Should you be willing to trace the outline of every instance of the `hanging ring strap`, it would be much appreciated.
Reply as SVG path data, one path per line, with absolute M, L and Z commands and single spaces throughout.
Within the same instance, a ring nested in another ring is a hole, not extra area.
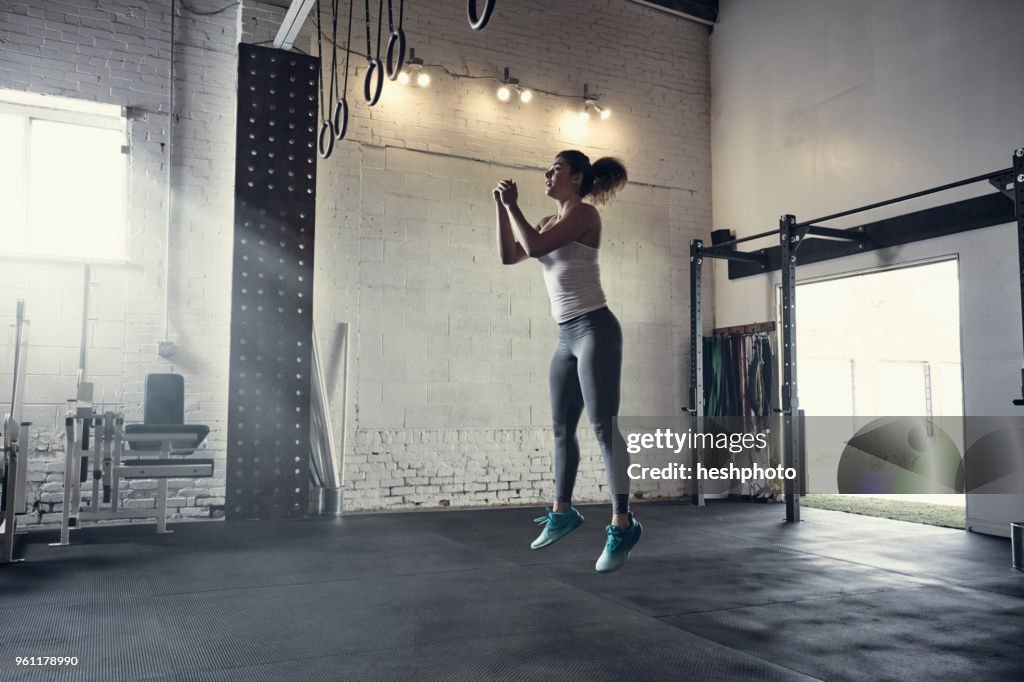
M 404 65 L 406 54 L 406 38 L 402 25 L 402 20 L 404 13 L 404 0 L 400 0 L 400 15 L 398 27 L 393 24 L 392 0 L 388 0 L 389 28 L 389 39 L 386 54 L 386 75 L 389 80 L 396 80 Z
M 396 80 L 404 65 L 406 53 L 406 38 L 404 32 L 401 28 L 397 28 L 391 32 L 387 48 L 387 59 L 386 66 L 388 79 L 393 81 Z
M 483 30 L 487 25 L 495 8 L 496 0 L 483 0 L 483 6 L 482 10 L 478 10 L 478 0 L 468 0 L 467 13 L 470 26 L 473 30 Z
M 336 102 L 338 98 L 337 59 L 338 46 L 337 41 L 337 32 L 339 0 L 332 0 L 332 33 L 330 42 L 332 51 L 331 64 L 331 74 L 329 91 L 331 100 Z M 337 140 L 337 126 L 333 112 L 330 120 L 332 136 Z M 337 107 L 336 103 L 333 108 L 336 112 Z
M 324 159 L 328 159 L 333 150 L 334 142 L 334 130 L 331 122 L 326 113 L 323 88 L 323 57 L 321 35 L 321 9 L 320 0 L 317 0 L 316 6 L 317 12 L 317 37 L 319 66 L 318 71 L 318 96 L 321 121 L 317 145 L 319 155 Z
M 366 0 L 366 20 L 367 54 L 368 69 L 364 81 L 364 99 L 368 106 L 374 106 L 379 99 L 382 91 L 384 75 L 379 55 L 375 58 L 372 54 L 371 26 L 369 0 Z M 378 20 L 378 54 L 380 46 L 380 34 L 382 22 L 383 6 L 383 0 L 381 0 L 381 9 Z
M 321 124 L 318 139 L 318 151 L 321 158 L 325 159 L 329 158 L 333 150 L 335 140 L 333 123 L 330 119 L 325 119 Z
M 368 69 L 364 81 L 364 98 L 368 106 L 374 106 L 378 101 L 382 92 L 384 75 L 380 60 L 376 58 L 370 58 L 368 61 Z
M 345 136 L 347 131 L 349 111 L 346 99 L 341 97 L 336 100 L 331 121 L 333 127 L 335 139 L 341 141 Z
M 347 132 L 349 112 L 347 101 L 347 86 L 351 49 L 351 36 L 353 9 L 355 0 L 350 0 L 346 49 L 344 84 L 343 84 L 340 97 L 337 97 L 332 116 L 332 124 L 334 128 L 334 135 L 336 140 L 343 140 Z

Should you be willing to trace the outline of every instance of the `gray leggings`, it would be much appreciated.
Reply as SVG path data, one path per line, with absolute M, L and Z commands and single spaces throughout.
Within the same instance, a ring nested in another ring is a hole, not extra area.
M 614 513 L 628 513 L 629 483 L 627 473 L 629 458 L 625 445 L 613 421 L 619 410 L 623 340 L 619 322 L 611 311 L 605 307 L 559 324 L 559 340 L 550 365 L 549 381 L 555 442 L 556 501 L 570 503 L 580 461 L 580 452 L 575 430 L 585 406 L 602 452 L 612 496 Z

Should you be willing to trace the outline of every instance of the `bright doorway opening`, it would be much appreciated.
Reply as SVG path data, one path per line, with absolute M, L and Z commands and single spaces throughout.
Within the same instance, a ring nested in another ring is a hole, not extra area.
M 963 398 L 960 332 L 958 261 L 948 259 L 797 284 L 798 403 L 808 416 L 911 416 L 962 417 Z M 894 511 L 898 505 L 927 504 L 964 508 L 965 494 L 915 495 L 871 495 L 870 506 L 877 509 L 881 500 L 891 501 Z M 866 495 L 848 495 L 849 503 Z

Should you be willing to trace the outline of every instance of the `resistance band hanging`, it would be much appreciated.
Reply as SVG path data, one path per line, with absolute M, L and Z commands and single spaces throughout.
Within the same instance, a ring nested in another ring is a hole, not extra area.
M 332 123 L 335 139 L 341 141 L 345 136 L 347 131 L 349 115 L 349 109 L 347 103 L 347 87 L 351 49 L 351 34 L 354 0 L 350 0 L 346 45 L 345 70 L 344 81 L 340 98 L 337 92 L 334 93 L 336 99 L 332 116 Z M 334 36 L 335 52 L 337 49 L 336 33 L 337 11 L 339 5 L 339 0 L 335 0 L 335 15 Z
M 478 4 L 477 0 L 468 0 L 467 13 L 470 26 L 474 30 L 483 30 L 487 25 L 495 8 L 496 0 L 484 0 L 482 10 L 478 10 Z
M 397 29 L 394 25 L 393 19 L 392 0 L 388 0 L 389 30 L 389 40 L 386 53 L 386 72 L 389 80 L 396 80 L 405 62 L 406 48 L 406 37 L 403 30 L 404 8 L 404 0 L 400 0 L 399 21 Z
M 379 99 L 382 91 L 384 75 L 380 59 L 381 32 L 382 28 L 383 6 L 384 0 L 380 0 L 378 19 L 377 56 L 373 56 L 372 50 L 370 4 L 370 0 L 365 0 L 367 56 L 368 68 L 364 81 L 364 99 L 369 107 L 375 105 Z
M 322 20 L 320 0 L 316 1 L 317 22 L 318 68 L 318 95 L 321 123 L 317 140 L 317 146 L 320 157 L 324 159 L 328 159 L 333 151 L 335 139 L 333 123 L 327 113 L 325 105 L 326 97 L 324 91 L 322 39 Z M 335 87 L 334 68 L 335 64 L 332 64 L 332 73 L 330 89 L 332 92 Z

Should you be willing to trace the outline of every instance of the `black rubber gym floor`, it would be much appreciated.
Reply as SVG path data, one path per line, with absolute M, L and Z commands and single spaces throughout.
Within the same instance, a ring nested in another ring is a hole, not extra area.
M 537 509 L 508 509 L 364 515 L 282 522 L 218 522 L 173 524 L 174 534 L 156 536 L 153 525 L 90 527 L 72 534 L 72 547 L 50 547 L 55 531 L 36 531 L 19 536 L 18 552 L 26 562 L 0 568 L 0 680 L 178 680 L 185 681 L 336 680 L 1003 680 L 1024 680 L 1024 573 L 1011 568 L 1008 539 L 807 508 L 800 524 L 785 524 L 783 506 L 713 501 L 706 508 L 652 502 L 634 507 L 646 530 L 624 571 L 607 576 L 593 572 L 608 515 L 608 507 L 584 507 L 585 525 L 559 543 L 540 551 L 529 550 Z M 16 656 L 78 656 L 78 667 L 16 667 Z

